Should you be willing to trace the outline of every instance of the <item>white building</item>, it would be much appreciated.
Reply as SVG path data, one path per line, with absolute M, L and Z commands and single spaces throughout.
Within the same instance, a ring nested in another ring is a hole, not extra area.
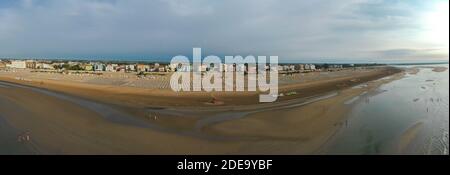
M 160 64 L 159 63 L 155 63 L 153 68 L 157 70 L 158 68 L 159 70 Z
M 224 72 L 225 70 L 225 64 L 221 63 L 220 62 L 219 70 L 220 72 Z
M 126 65 L 126 70 L 129 71 L 133 71 L 133 73 L 136 69 L 136 65 L 130 64 L 132 65 Z
M 202 72 L 206 71 L 207 66 L 204 64 L 200 65 L 199 65 L 197 69 L 197 71 Z
M 172 71 L 178 70 L 177 67 L 179 66 L 176 64 L 169 64 L 169 68 L 171 72 Z
M 111 72 L 115 72 L 117 67 L 119 66 L 116 64 L 108 64 L 105 69 L 106 71 Z
M 243 64 L 236 64 L 236 72 L 245 72 L 246 70 L 246 66 Z
M 96 63 L 95 65 L 94 63 L 94 71 L 105 71 L 105 65 L 100 63 Z
M 295 65 L 290 65 L 289 68 L 290 71 L 295 71 Z
M 224 64 L 224 71 L 227 72 L 234 72 L 235 71 L 234 67 L 235 68 L 233 64 Z
M 37 63 L 36 66 L 37 69 L 54 69 L 53 65 L 46 63 Z
M 190 72 L 191 70 L 191 65 L 187 65 L 179 64 L 178 66 L 177 64 L 176 70 L 180 72 Z
M 274 68 L 278 71 L 283 71 L 283 66 L 279 65 L 275 68 L 274 66 Z
M 304 70 L 310 70 L 311 69 L 309 64 L 305 64 L 304 66 Z
M 71 65 L 69 66 L 74 66 L 79 64 L 79 62 L 71 61 L 70 60 L 67 64 Z
M 6 66 L 12 68 L 25 69 L 26 67 L 26 61 L 17 60 L 14 60 L 10 62 L 12 63 Z

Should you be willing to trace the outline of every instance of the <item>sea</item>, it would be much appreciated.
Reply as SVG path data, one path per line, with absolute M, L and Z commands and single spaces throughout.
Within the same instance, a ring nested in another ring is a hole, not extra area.
M 407 74 L 402 78 L 380 86 L 375 92 L 361 94 L 358 100 L 351 101 L 348 105 L 352 105 L 350 115 L 345 123 L 346 123 L 329 142 L 324 154 L 402 154 L 425 155 L 449 155 L 449 75 L 448 64 L 441 64 L 439 65 L 432 65 L 396 66 L 400 68 L 416 68 L 420 70 L 417 74 L 411 73 Z M 448 69 L 443 72 L 437 72 L 433 71 L 433 67 L 445 67 Z

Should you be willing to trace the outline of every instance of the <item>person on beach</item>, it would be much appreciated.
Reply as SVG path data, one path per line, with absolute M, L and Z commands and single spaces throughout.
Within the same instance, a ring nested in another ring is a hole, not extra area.
M 27 131 L 25 133 L 25 141 L 30 141 L 30 133 L 31 132 Z
M 30 132 L 28 131 L 25 132 L 18 135 L 18 142 L 30 141 Z

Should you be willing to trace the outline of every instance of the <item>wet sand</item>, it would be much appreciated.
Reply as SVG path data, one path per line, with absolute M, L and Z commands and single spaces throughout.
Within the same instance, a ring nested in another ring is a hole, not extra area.
M 449 68 L 445 67 L 434 67 L 432 70 L 432 71 L 437 72 L 443 72 L 447 70 Z
M 208 128 L 212 133 L 236 136 L 243 136 L 254 137 L 264 139 L 266 144 L 263 150 L 269 152 L 276 152 L 284 154 L 320 154 L 320 147 L 325 145 L 339 129 L 346 126 L 347 114 L 352 106 L 345 103 L 351 100 L 355 97 L 378 88 L 380 85 L 402 78 L 404 74 L 397 74 L 386 78 L 375 81 L 368 82 L 357 88 L 349 88 L 342 90 L 330 95 L 326 98 L 299 106 L 274 109 L 253 113 L 243 118 L 236 120 L 232 120 L 213 125 Z M 250 147 L 247 151 L 257 153 L 261 153 L 259 148 Z M 286 142 L 278 142 L 273 140 L 282 140 Z M 285 149 L 280 149 L 280 147 L 285 147 Z M 290 148 L 299 148 L 297 149 L 288 149 Z
M 0 139 L 7 141 L 10 147 L 26 147 L 23 152 L 8 148 L 0 153 L 23 154 L 185 154 L 312 154 L 332 136 L 338 128 L 342 127 L 348 108 L 342 103 L 389 80 L 371 81 L 400 72 L 396 69 L 388 68 L 377 71 L 352 76 L 282 87 L 283 91 L 296 91 L 298 95 L 286 96 L 275 103 L 265 104 L 252 103 L 257 100 L 257 94 L 218 94 L 225 105 L 215 106 L 204 105 L 212 94 L 175 94 L 167 90 L 141 89 L 125 87 L 102 86 L 68 82 L 46 81 L 26 81 L 5 77 L 0 78 L 3 82 L 0 87 L 0 126 L 7 125 L 0 130 L 8 130 L 9 134 L 0 134 Z M 31 141 L 16 142 L 18 133 L 30 131 Z M 360 88 L 347 88 L 370 80 L 367 86 Z
M 407 129 L 400 138 L 398 145 L 398 153 L 401 153 L 405 151 L 410 144 L 411 144 L 423 127 L 424 123 L 423 122 L 419 122 L 415 124 Z
M 434 72 L 432 65 L 420 66 L 398 66 L 405 70 L 405 76 L 397 80 L 385 84 L 374 90 L 354 98 L 349 104 L 352 105 L 351 110 L 346 117 L 348 121 L 348 127 L 342 127 L 335 135 L 323 152 L 323 154 L 380 155 L 390 154 L 413 155 L 435 155 L 448 154 L 448 70 L 444 72 Z M 418 74 L 409 74 L 410 70 L 417 70 Z M 433 65 L 434 67 L 443 66 L 448 67 L 448 65 Z
M 219 142 L 192 137 L 182 136 L 175 133 L 163 132 L 150 128 L 140 127 L 120 122 L 114 122 L 104 118 L 101 114 L 97 113 L 68 101 L 32 91 L 28 89 L 9 87 L 8 89 L 0 88 L 0 98 L 2 102 L 0 106 L 2 120 L 7 121 L 9 126 L 19 132 L 11 134 L 17 134 L 20 132 L 30 131 L 31 140 L 21 143 L 16 141 L 17 135 L 9 136 L 3 139 L 10 143 L 14 143 L 14 146 L 27 146 L 28 152 L 24 153 L 43 154 L 185 154 L 220 153 L 239 148 L 239 142 Z M 10 150 L 12 154 L 16 154 L 15 150 Z

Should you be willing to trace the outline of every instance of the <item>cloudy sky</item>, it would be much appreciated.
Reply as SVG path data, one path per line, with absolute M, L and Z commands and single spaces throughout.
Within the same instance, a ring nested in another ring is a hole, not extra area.
M 0 57 L 16 57 L 119 58 L 145 59 L 170 58 L 179 54 L 191 56 L 193 47 L 202 47 L 203 54 L 226 55 L 277 55 L 283 61 L 341 61 L 348 62 L 365 61 L 386 62 L 448 60 L 449 40 L 449 0 L 302 0 L 129 0 L 0 0 Z

